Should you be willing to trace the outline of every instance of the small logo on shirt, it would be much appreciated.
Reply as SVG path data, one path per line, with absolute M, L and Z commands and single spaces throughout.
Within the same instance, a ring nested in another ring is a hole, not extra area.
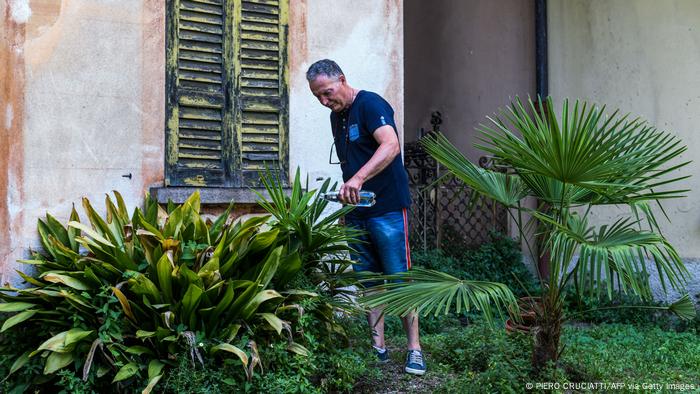
M 380 120 L 382 124 L 382 125 L 386 125 L 386 121 L 384 117 L 385 116 L 380 116 Z
M 349 130 L 349 139 L 350 141 L 354 141 L 358 139 L 360 135 L 358 124 L 351 124 Z

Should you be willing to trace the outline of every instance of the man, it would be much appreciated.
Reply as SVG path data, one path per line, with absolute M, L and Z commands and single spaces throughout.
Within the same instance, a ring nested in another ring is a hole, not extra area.
M 376 204 L 371 207 L 358 207 L 345 217 L 346 225 L 365 231 L 364 243 L 351 245 L 359 254 L 351 256 L 359 263 L 354 267 L 355 271 L 368 271 L 392 274 L 407 271 L 410 267 L 410 257 L 406 210 L 410 205 L 410 198 L 407 175 L 400 156 L 401 151 L 392 108 L 384 99 L 375 93 L 356 89 L 349 85 L 340 67 L 332 60 L 324 59 L 312 64 L 306 74 L 310 89 L 320 102 L 332 111 L 330 117 L 336 151 L 342 170 L 344 182 L 340 189 L 340 198 L 344 203 L 355 204 L 359 203 L 359 191 L 363 189 L 376 192 Z M 418 315 L 410 313 L 403 321 L 408 347 L 405 370 L 408 374 L 424 375 L 426 368 L 419 341 Z M 372 331 L 373 346 L 380 361 L 385 362 L 389 360 L 384 341 L 384 319 L 380 308 L 369 312 L 368 322 Z

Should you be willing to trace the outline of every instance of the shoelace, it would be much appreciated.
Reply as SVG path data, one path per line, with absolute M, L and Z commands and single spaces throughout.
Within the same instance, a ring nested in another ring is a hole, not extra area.
M 409 356 L 409 364 L 414 364 L 423 365 L 423 357 L 421 352 L 417 351 L 413 350 L 415 351 L 410 351 Z

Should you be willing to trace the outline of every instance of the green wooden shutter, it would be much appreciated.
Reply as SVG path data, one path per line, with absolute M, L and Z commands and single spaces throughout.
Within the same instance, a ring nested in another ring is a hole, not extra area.
M 241 186 L 258 185 L 259 171 L 267 167 L 276 170 L 285 180 L 288 173 L 288 151 L 287 132 L 288 128 L 287 65 L 287 55 L 288 5 L 287 0 L 234 0 L 234 15 L 235 33 L 234 50 L 236 54 L 234 70 L 237 100 L 234 109 L 236 157 L 232 169 L 238 175 L 237 183 Z
M 287 40 L 288 0 L 167 0 L 166 87 L 167 93 L 166 186 L 210 186 L 241 187 L 258 185 L 259 171 L 267 166 L 279 172 L 284 180 L 288 176 L 288 99 Z
M 227 93 L 233 61 L 230 35 L 231 17 L 226 15 L 230 7 L 230 0 L 167 0 L 167 42 L 166 77 L 167 105 L 166 110 L 167 122 L 166 185 L 225 186 L 230 183 L 228 163 L 231 152 L 227 146 L 231 146 L 231 111 Z

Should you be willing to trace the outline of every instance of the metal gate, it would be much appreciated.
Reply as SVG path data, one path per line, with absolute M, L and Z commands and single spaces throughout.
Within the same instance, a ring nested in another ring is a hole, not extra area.
M 404 164 L 408 173 L 412 204 L 410 212 L 410 241 L 412 248 L 424 250 L 438 248 L 448 251 L 458 252 L 466 248 L 473 247 L 489 241 L 489 231 L 507 232 L 507 208 L 492 200 L 477 196 L 476 205 L 469 207 L 473 191 L 456 178 L 452 177 L 439 184 L 435 184 L 436 180 L 447 172 L 439 163 L 424 151 L 418 142 L 405 144 Z M 485 166 L 487 160 L 480 160 L 480 165 Z

